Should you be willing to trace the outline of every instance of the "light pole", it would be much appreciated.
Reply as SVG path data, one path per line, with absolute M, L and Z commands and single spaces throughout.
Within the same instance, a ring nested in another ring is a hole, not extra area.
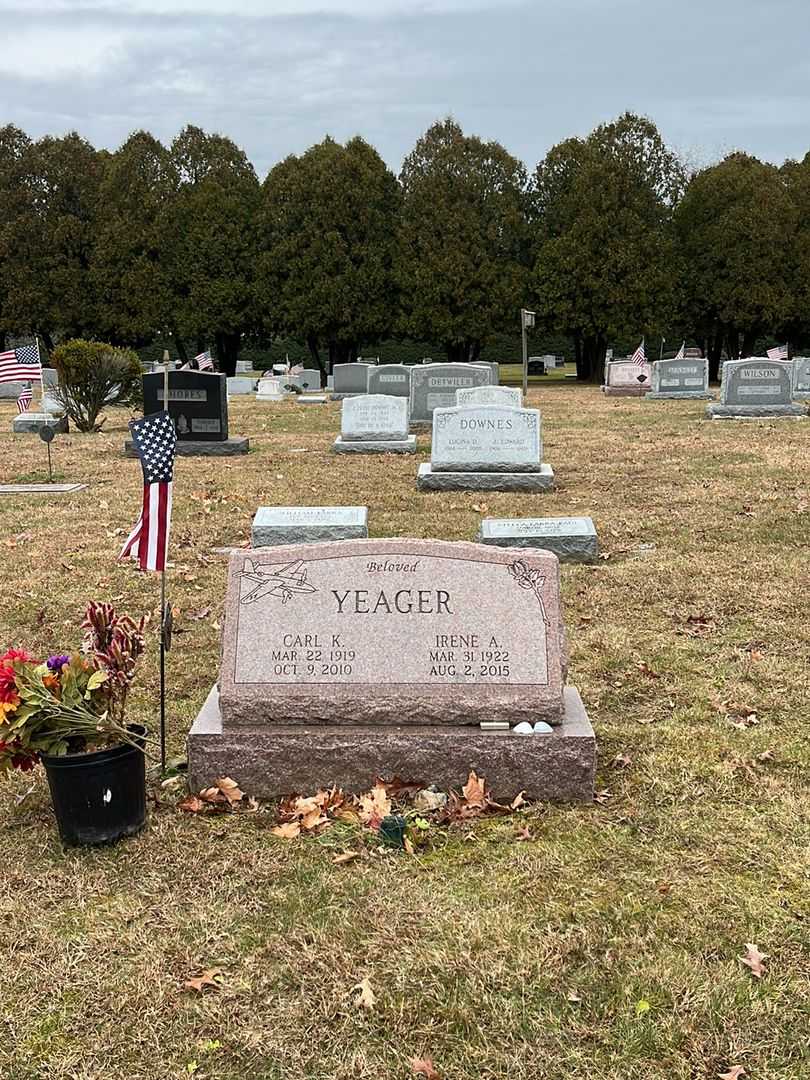
M 527 329 L 535 326 L 535 312 L 521 309 L 522 356 L 523 368 L 523 388 L 524 404 L 528 389 L 528 358 Z

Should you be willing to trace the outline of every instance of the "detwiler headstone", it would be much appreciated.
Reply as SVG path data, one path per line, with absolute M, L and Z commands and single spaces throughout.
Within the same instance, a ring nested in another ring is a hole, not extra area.
M 792 401 L 793 385 L 793 365 L 789 362 L 759 357 L 725 362 L 723 366 L 719 403 L 708 405 L 706 412 L 707 417 L 713 419 L 747 419 L 793 417 L 807 418 L 807 407 Z
M 489 367 L 462 363 L 449 363 L 445 364 L 429 364 L 411 368 L 410 403 L 410 424 L 431 424 L 434 409 L 456 406 L 456 391 L 479 386 L 492 385 L 492 375 Z
M 196 790 L 227 774 L 254 795 L 271 797 L 335 784 L 347 790 L 366 790 L 375 776 L 405 775 L 444 789 L 464 783 L 471 769 L 484 776 L 497 798 L 523 791 L 530 797 L 590 801 L 593 796 L 595 741 L 578 693 L 565 685 L 566 647 L 561 612 L 558 559 L 550 552 L 527 549 L 517 552 L 466 543 L 401 539 L 348 541 L 290 547 L 277 551 L 241 551 L 231 555 L 219 682 L 193 726 L 188 743 L 190 784 Z M 541 722 L 552 727 L 549 734 L 527 738 L 507 730 L 481 730 L 494 722 Z
M 507 519 L 483 518 L 477 539 L 480 543 L 504 547 L 525 547 L 545 549 L 555 553 L 561 562 L 596 562 L 599 553 L 597 533 L 591 517 L 569 517 L 513 518 Z
M 368 512 L 366 506 L 322 506 L 316 507 L 297 506 L 293 507 L 260 507 L 255 515 L 252 526 L 252 547 L 257 548 L 270 546 L 364 538 L 368 536 L 367 522 Z

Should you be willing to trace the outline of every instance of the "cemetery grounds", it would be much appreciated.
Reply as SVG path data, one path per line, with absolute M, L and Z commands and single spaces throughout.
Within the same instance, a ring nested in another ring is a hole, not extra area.
M 796 1080 L 810 1073 L 810 868 L 808 534 L 810 523 L 809 424 L 705 422 L 704 403 L 606 399 L 594 388 L 534 379 L 528 403 L 543 409 L 545 459 L 556 471 L 557 491 L 541 495 L 416 493 L 417 462 L 429 459 L 429 440 L 420 435 L 418 457 L 331 455 L 341 406 L 260 405 L 245 397 L 230 401 L 230 431 L 251 436 L 251 454 L 240 459 L 177 458 L 170 589 L 178 620 L 169 665 L 170 756 L 183 757 L 185 735 L 216 676 L 227 560 L 214 549 L 248 543 L 252 515 L 261 504 L 368 504 L 370 535 L 474 539 L 481 516 L 593 515 L 604 555 L 596 566 L 563 566 L 564 613 L 571 652 L 570 681 L 579 688 L 596 729 L 600 760 L 593 806 L 536 806 L 431 829 L 416 854 L 387 853 L 345 828 L 287 841 L 274 836 L 274 807 L 193 814 L 178 809 L 183 784 L 157 789 L 145 833 L 106 850 L 62 850 L 41 769 L 0 784 L 0 1076 L 7 1080 L 216 1078 L 220 1080 L 390 1080 L 420 1075 L 451 1080 L 691 1080 L 728 1075 L 761 1080 Z M 150 644 L 130 713 L 156 725 L 158 580 L 115 560 L 140 507 L 141 467 L 122 455 L 127 415 L 111 413 L 103 434 L 58 436 L 52 447 L 57 480 L 89 483 L 77 496 L 0 496 L 3 579 L 2 643 L 44 654 L 74 646 L 85 602 L 96 596 L 134 614 L 152 611 Z M 13 402 L 0 405 L 1 483 L 45 480 L 45 446 L 33 436 L 10 436 Z M 742 961 L 749 942 L 767 956 L 758 973 Z M 332 860 L 348 849 L 361 853 L 344 864 Z M 207 971 L 212 985 L 186 986 Z

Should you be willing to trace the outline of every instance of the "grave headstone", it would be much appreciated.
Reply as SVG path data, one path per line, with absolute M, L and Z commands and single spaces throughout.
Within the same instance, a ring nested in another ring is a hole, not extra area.
M 238 376 L 227 377 L 227 393 L 232 396 L 252 395 L 256 391 L 257 383 L 256 379 Z
M 500 366 L 499 362 L 491 362 L 477 361 L 473 362 L 473 366 L 480 366 L 489 368 L 491 375 L 491 385 L 499 385 L 499 370 Z
M 685 357 L 656 361 L 652 365 L 652 389 L 646 396 L 646 400 L 679 399 L 710 399 L 714 396 L 708 391 L 708 360 L 701 358 Z
M 235 370 L 237 375 L 252 372 L 253 370 L 253 365 L 251 361 L 243 360 L 237 360 Z
M 793 361 L 793 401 L 810 399 L 810 357 L 796 357 Z
M 472 768 L 486 779 L 496 798 L 512 797 L 522 789 L 528 797 L 591 801 L 594 789 L 595 737 L 577 691 L 565 686 L 566 648 L 561 609 L 558 559 L 551 552 L 527 549 L 517 552 L 474 544 L 427 540 L 351 540 L 231 554 L 219 680 L 195 722 L 188 740 L 189 780 L 193 791 L 210 785 L 219 776 L 230 775 L 254 795 L 269 798 L 334 784 L 348 791 L 365 791 L 375 776 L 405 775 L 446 790 L 461 785 Z M 548 734 L 524 737 L 511 730 L 486 730 L 481 725 L 526 723 L 541 722 Z
M 12 421 L 12 433 L 29 433 L 38 434 L 44 428 L 50 428 L 56 433 L 67 433 L 69 429 L 67 415 L 56 416 L 48 412 L 34 412 L 28 411 L 15 416 Z
M 227 399 L 227 383 L 225 374 L 185 370 L 173 370 L 169 372 L 168 403 L 164 402 L 164 371 L 160 369 L 143 377 L 144 415 L 167 409 L 174 423 L 177 436 L 176 454 L 180 456 L 225 456 L 248 453 L 249 439 L 239 436 L 229 437 Z M 131 439 L 125 442 L 126 456 L 137 456 Z
M 252 548 L 312 542 L 320 542 L 364 538 L 368 536 L 367 521 L 368 512 L 366 506 L 282 507 L 259 507 L 252 524 Z
M 335 364 L 333 368 L 333 387 L 332 400 L 340 400 L 349 395 L 367 393 L 370 365 L 366 363 Z
M 408 398 L 410 394 L 410 368 L 401 364 L 387 364 L 373 367 L 368 371 L 368 393 Z
M 433 433 L 430 464 L 424 463 L 419 468 L 416 485 L 420 491 L 481 490 L 538 492 L 552 489 L 554 476 L 550 465 L 542 462 L 541 416 L 539 410 L 503 406 L 481 405 L 435 409 L 433 416 Z
M 792 401 L 793 383 L 793 364 L 786 361 L 776 361 L 760 357 L 725 362 L 723 366 L 719 402 L 707 406 L 706 417 L 712 419 L 744 419 L 788 417 L 807 418 L 807 407 Z
M 337 453 L 414 453 L 416 449 L 416 437 L 408 432 L 408 399 L 377 394 L 352 396 L 344 398 L 341 413 L 341 433 L 332 446 Z
M 286 400 L 291 394 L 283 388 L 283 379 L 279 376 L 266 376 L 258 380 L 257 389 L 257 401 L 268 401 L 273 402 Z
M 640 397 L 645 395 L 650 391 L 652 374 L 650 362 L 639 364 L 631 360 L 608 361 L 605 367 L 606 381 L 601 390 L 608 396 Z
M 456 405 L 504 405 L 514 407 L 522 407 L 522 391 L 518 388 L 496 385 L 477 387 L 466 389 L 461 389 L 456 392 Z
M 504 547 L 521 547 L 539 548 L 551 551 L 563 562 L 596 562 L 599 553 L 597 533 L 591 517 L 571 517 L 512 518 L 508 519 L 486 518 L 482 520 L 477 539 L 479 543 Z
M 492 385 L 492 374 L 489 366 L 455 363 L 427 364 L 410 369 L 410 421 L 412 425 L 419 424 L 430 425 L 435 409 L 455 406 L 457 390 L 481 386 Z

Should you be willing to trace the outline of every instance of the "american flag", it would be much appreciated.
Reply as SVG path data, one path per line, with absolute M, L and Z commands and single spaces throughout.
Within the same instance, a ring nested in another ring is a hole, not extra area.
M 20 381 L 42 382 L 42 370 L 41 366 L 38 340 L 34 344 L 20 347 L 0 353 L 0 383 Z
M 33 397 L 31 385 L 27 383 L 23 388 L 17 400 L 18 413 L 23 413 L 28 411 L 32 402 Z
M 200 371 L 214 371 L 214 364 L 209 350 L 205 350 L 205 351 L 197 355 L 194 359 L 197 365 L 197 369 Z
M 135 449 L 143 470 L 144 484 L 142 509 L 137 524 L 123 546 L 119 559 L 129 556 L 137 561 L 141 570 L 165 571 L 171 523 L 173 468 L 177 438 L 174 424 L 168 412 L 162 411 L 131 422 L 129 426 Z
M 641 366 L 646 364 L 645 342 L 643 338 L 641 343 L 631 357 L 631 361 Z
M 783 360 L 788 358 L 788 347 L 786 343 L 785 345 L 772 348 L 767 350 L 767 355 L 770 360 Z
M 685 339 L 681 346 L 673 359 L 677 360 L 681 360 L 685 358 Z

